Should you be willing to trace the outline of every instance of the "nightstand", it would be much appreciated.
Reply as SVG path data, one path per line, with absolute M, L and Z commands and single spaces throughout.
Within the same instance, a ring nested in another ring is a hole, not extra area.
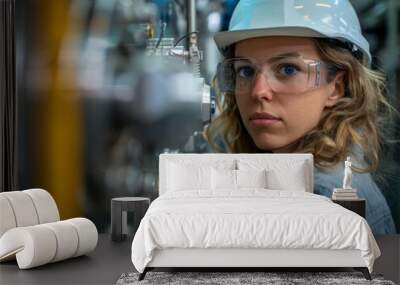
M 365 218 L 366 201 L 365 199 L 345 200 L 340 200 L 332 199 L 333 202 L 338 204 L 347 209 L 352 211 L 356 213 L 362 217 Z
M 150 204 L 150 199 L 145 197 L 120 197 L 118 198 L 113 198 L 111 201 L 111 237 L 113 241 L 120 242 L 126 239 L 128 234 L 127 215 L 128 212 L 132 212 L 134 215 L 134 223 L 133 227 L 134 231 L 133 234 L 135 233 L 139 225 L 141 220 L 145 214 Z

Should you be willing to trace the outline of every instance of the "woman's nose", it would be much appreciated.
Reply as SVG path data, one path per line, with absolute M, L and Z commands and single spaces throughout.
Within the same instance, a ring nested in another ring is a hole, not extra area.
M 254 80 L 251 91 L 251 96 L 256 99 L 259 100 L 268 100 L 268 101 L 272 100 L 273 96 L 273 91 L 268 80 L 264 74 L 260 72 L 261 73 L 258 73 Z

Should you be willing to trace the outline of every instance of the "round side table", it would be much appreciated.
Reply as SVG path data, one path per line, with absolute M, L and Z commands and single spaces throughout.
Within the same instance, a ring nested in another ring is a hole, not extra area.
M 127 216 L 127 212 L 133 212 L 134 218 L 134 223 L 133 227 L 135 233 L 142 219 L 150 204 L 150 199 L 143 197 L 119 197 L 111 199 L 111 237 L 112 241 L 122 241 L 126 239 L 128 233 Z

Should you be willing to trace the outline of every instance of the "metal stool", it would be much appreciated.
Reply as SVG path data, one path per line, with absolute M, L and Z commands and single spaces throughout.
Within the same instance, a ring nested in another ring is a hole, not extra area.
M 134 218 L 134 223 L 133 227 L 135 233 L 140 223 L 140 222 L 148 208 L 150 203 L 150 199 L 143 197 L 120 197 L 118 198 L 113 198 L 111 201 L 111 235 L 112 241 L 122 241 L 126 239 L 128 233 L 127 216 L 127 212 L 133 212 Z

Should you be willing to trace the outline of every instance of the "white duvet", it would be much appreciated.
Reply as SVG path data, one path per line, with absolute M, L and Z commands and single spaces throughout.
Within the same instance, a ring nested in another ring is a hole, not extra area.
M 132 244 L 132 261 L 136 269 L 141 273 L 152 259 L 154 250 L 168 248 L 264 248 L 339 249 L 359 249 L 367 267 L 371 273 L 374 261 L 380 255 L 380 251 L 365 219 L 354 213 L 332 202 L 328 198 L 318 195 L 304 192 L 251 189 L 236 191 L 221 191 L 214 193 L 187 191 L 167 193 L 154 200 L 141 222 Z

